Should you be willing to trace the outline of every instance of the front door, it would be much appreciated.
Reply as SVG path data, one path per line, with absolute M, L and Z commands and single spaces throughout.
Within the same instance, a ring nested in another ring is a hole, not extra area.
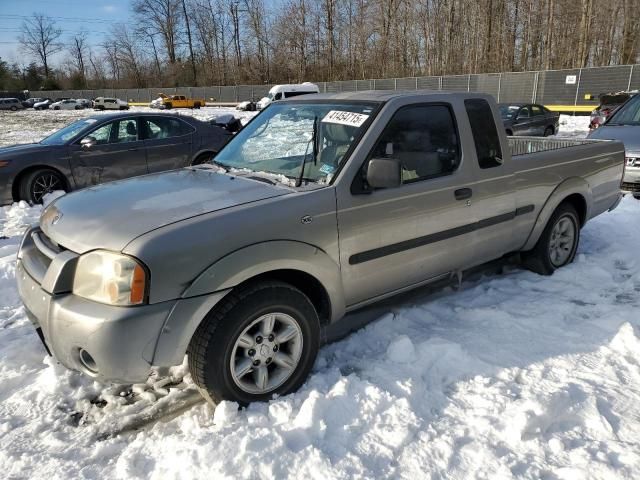
M 142 130 L 144 135 L 149 172 L 156 172 L 180 168 L 187 166 L 191 163 L 192 145 L 194 128 L 178 118 L 166 116 L 151 116 L 142 118 Z
M 472 170 L 462 166 L 463 158 L 452 106 L 444 103 L 411 105 L 399 108 L 391 118 L 365 163 L 372 158 L 389 157 L 399 160 L 402 166 L 402 185 L 396 188 L 380 189 L 361 194 L 341 191 L 337 199 L 341 265 L 347 305 L 352 308 L 374 298 L 443 276 L 465 265 L 473 250 L 473 226 L 475 219 L 468 202 L 468 185 L 473 182 Z
M 78 188 L 80 188 L 120 179 L 141 175 L 148 173 L 144 141 L 138 137 L 138 127 L 136 118 L 127 118 L 110 122 L 97 128 L 83 138 L 92 140 L 91 146 L 81 145 L 82 139 L 70 146 L 71 152 L 71 166 L 74 179 Z

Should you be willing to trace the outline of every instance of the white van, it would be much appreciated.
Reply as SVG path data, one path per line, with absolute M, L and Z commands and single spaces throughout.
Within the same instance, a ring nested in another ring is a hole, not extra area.
M 93 100 L 93 108 L 96 110 L 128 110 L 129 106 L 128 102 L 116 98 L 98 97 Z
M 256 105 L 257 109 L 263 109 L 272 102 L 301 95 L 319 93 L 319 87 L 313 83 L 307 82 L 300 84 L 296 84 L 274 85 L 269 91 L 266 97 L 263 97 Z

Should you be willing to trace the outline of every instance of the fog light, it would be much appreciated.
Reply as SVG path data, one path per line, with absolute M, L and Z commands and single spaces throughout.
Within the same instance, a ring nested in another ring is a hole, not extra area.
M 98 372 L 97 366 L 95 361 L 91 355 L 84 349 L 80 349 L 79 354 L 79 358 L 82 365 L 85 368 L 91 373 L 97 374 Z

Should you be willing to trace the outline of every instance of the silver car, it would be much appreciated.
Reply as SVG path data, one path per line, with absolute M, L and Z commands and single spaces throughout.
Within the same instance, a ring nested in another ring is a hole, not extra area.
M 0 110 L 7 110 L 14 111 L 21 110 L 25 108 L 20 101 L 16 98 L 0 98 Z
M 640 95 L 635 95 L 613 113 L 601 127 L 591 131 L 588 137 L 592 139 L 609 139 L 623 141 L 626 152 L 626 160 L 624 176 L 622 186 L 623 191 L 631 193 L 636 199 L 640 199 Z
M 45 209 L 38 225 L 26 232 L 19 250 L 16 277 L 24 306 L 46 348 L 64 365 L 104 382 L 128 383 L 145 381 L 152 366 L 180 365 L 187 353 L 191 376 L 208 400 L 229 399 L 245 404 L 296 390 L 306 379 L 325 333 L 349 312 L 404 291 L 461 274 L 466 269 L 513 252 L 521 252 L 526 267 L 546 275 L 574 260 L 582 226 L 591 218 L 617 206 L 625 151 L 619 142 L 519 137 L 507 140 L 495 102 L 486 94 L 414 92 L 365 92 L 307 96 L 271 104 L 232 139 L 210 163 L 96 186 L 60 197 Z

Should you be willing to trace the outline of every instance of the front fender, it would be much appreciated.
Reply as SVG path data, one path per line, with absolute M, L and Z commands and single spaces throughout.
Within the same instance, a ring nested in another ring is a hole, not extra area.
M 298 270 L 313 276 L 323 285 L 329 295 L 331 307 L 331 320 L 335 321 L 345 314 L 345 304 L 339 267 L 325 252 L 312 245 L 300 242 L 279 240 L 261 243 L 248 246 L 231 253 L 216 262 L 203 271 L 185 291 L 172 310 L 164 324 L 155 349 L 153 364 L 164 366 L 177 364 L 181 362 L 193 334 L 208 312 L 234 287 L 258 275 L 277 270 Z
M 279 240 L 254 244 L 237 250 L 227 255 L 210 266 L 198 276 L 183 294 L 183 298 L 197 296 L 232 288 L 247 280 L 262 274 L 277 270 L 296 270 L 309 274 L 318 280 L 328 293 L 331 304 L 331 321 L 336 320 L 344 315 L 345 303 L 339 265 L 324 251 L 312 245 L 302 242 L 286 240 Z
M 589 185 L 584 179 L 577 177 L 570 177 L 559 184 L 549 197 L 540 211 L 529 236 L 522 250 L 527 251 L 534 248 L 552 214 L 564 199 L 573 194 L 579 194 L 584 198 L 586 205 L 586 209 L 585 222 L 590 216 L 590 211 L 593 201 L 593 197 L 591 189 Z

